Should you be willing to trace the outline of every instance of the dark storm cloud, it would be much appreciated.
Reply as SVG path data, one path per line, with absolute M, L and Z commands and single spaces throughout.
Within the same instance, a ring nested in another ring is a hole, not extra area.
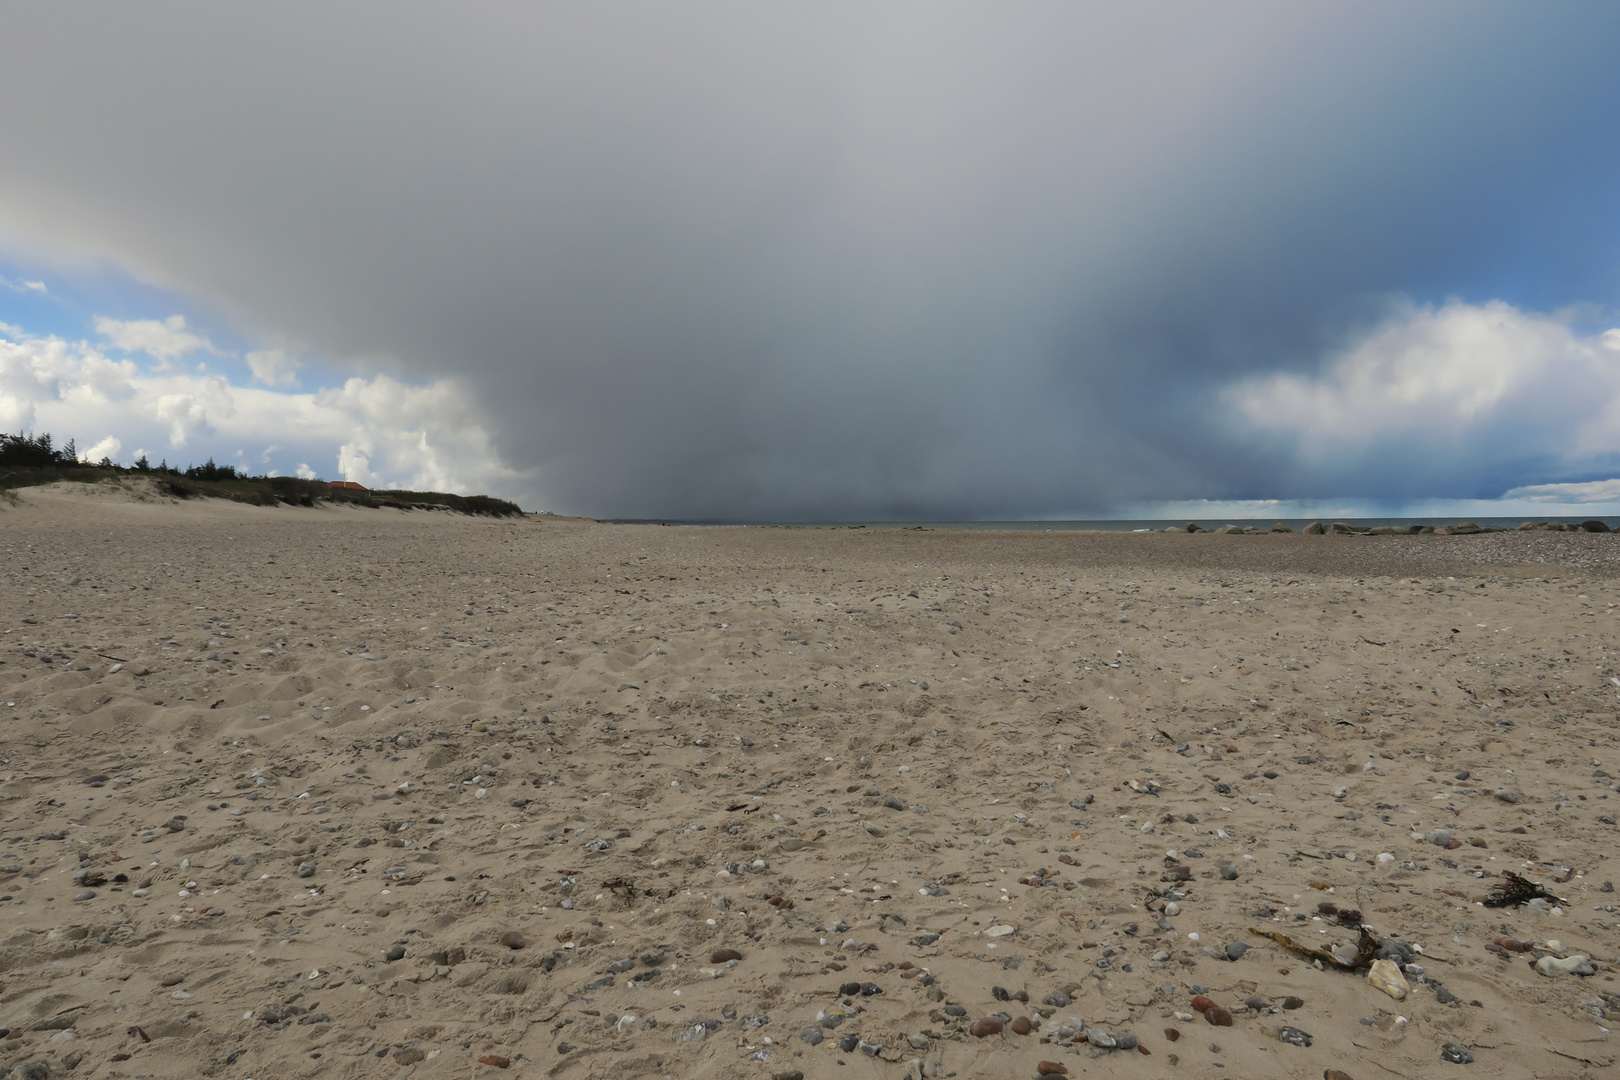
M 458 376 L 484 401 L 506 460 L 537 471 L 526 502 L 603 515 L 748 518 L 989 517 L 1092 512 L 1141 500 L 1371 494 L 1411 465 L 1373 456 L 1362 471 L 1315 468 L 1233 423 L 1221 388 L 1270 371 L 1307 372 L 1400 309 L 1397 298 L 1504 300 L 1541 309 L 1614 297 L 1617 65 L 1620 19 L 1607 4 L 1537 9 L 1487 5 L 853 5 L 439 6 L 289 4 L 11 8 L 0 19 L 11 48 L 0 74 L 0 239 L 35 259 L 105 258 L 230 311 L 249 330 L 292 337 L 333 358 L 374 358 L 409 376 Z M 1568 477 L 1502 475 L 1501 487 Z

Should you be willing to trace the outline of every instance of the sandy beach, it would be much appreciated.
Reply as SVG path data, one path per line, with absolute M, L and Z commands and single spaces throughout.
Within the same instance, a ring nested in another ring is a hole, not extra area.
M 486 520 L 430 511 L 272 508 L 129 497 L 71 484 L 21 492 L 0 514 L 0 1077 L 276 1077 L 1035 1077 L 1039 1071 L 1114 1077 L 1590 1077 L 1616 1060 L 1607 1011 L 1616 1001 L 1620 663 L 1615 651 L 1620 537 L 1550 532 L 1411 537 L 1257 536 L 615 526 L 565 519 Z M 1361 923 L 1390 951 L 1399 997 L 1253 931 L 1351 952 Z M 1508 871 L 1538 882 L 1560 902 L 1482 907 Z

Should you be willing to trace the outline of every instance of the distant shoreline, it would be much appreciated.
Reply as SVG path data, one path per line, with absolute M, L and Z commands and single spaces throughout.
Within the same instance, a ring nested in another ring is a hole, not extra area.
M 1221 518 L 968 521 L 737 521 L 698 519 L 599 518 L 603 524 L 700 527 L 823 529 L 942 530 L 1096 532 L 1163 532 L 1172 528 L 1185 531 L 1188 524 L 1197 525 L 1200 532 L 1215 532 L 1229 525 L 1269 532 L 1274 524 L 1286 525 L 1293 533 L 1300 533 L 1313 522 L 1346 524 L 1358 531 L 1377 528 L 1452 527 L 1463 522 L 1432 518 Z M 1579 525 L 1588 521 L 1601 521 L 1611 530 L 1620 532 L 1620 517 L 1554 517 L 1527 519 L 1520 517 L 1480 517 L 1466 520 L 1486 532 L 1518 530 L 1526 520 L 1553 525 Z

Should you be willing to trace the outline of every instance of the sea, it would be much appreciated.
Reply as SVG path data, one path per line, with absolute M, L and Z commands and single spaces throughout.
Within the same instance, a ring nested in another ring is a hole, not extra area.
M 773 522 L 634 519 L 607 519 L 612 523 L 641 525 L 763 527 L 822 529 L 860 529 L 1060 531 L 1157 532 L 1172 526 L 1184 529 L 1188 523 L 1197 524 L 1201 529 L 1214 530 L 1229 524 L 1266 530 L 1279 522 L 1298 532 L 1313 521 L 1341 521 L 1356 528 L 1434 526 L 1457 524 L 1461 519 L 1415 518 L 1377 518 L 1235 519 L 1137 519 L 985 521 L 903 521 Z M 1516 529 L 1526 517 L 1479 517 L 1466 519 L 1485 529 Z M 1620 529 L 1620 518 L 1554 517 L 1530 520 L 1575 524 L 1591 520 L 1601 520 L 1612 529 Z

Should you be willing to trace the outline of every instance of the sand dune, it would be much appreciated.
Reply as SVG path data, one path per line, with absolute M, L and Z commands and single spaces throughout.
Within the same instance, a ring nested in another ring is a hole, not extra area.
M 1576 1077 L 1610 1064 L 1616 816 L 1615 538 L 1584 533 L 1379 538 L 660 528 L 556 520 L 488 521 L 423 511 L 263 508 L 42 488 L 0 509 L 5 601 L 0 614 L 0 1069 L 45 1061 L 51 1076 L 774 1076 L 1033 1076 L 1040 1061 L 1107 1076 L 1440 1076 L 1446 1045 L 1467 1047 L 1470 1075 Z M 1291 953 L 1257 929 L 1327 948 L 1356 940 L 1320 903 L 1355 909 L 1378 936 L 1411 944 L 1404 1001 Z M 1552 911 L 1478 906 L 1509 869 L 1569 901 Z M 1592 976 L 1543 976 L 1529 966 L 1539 955 L 1591 957 Z M 1195 993 L 1232 1011 L 1231 1028 L 1192 1013 Z

